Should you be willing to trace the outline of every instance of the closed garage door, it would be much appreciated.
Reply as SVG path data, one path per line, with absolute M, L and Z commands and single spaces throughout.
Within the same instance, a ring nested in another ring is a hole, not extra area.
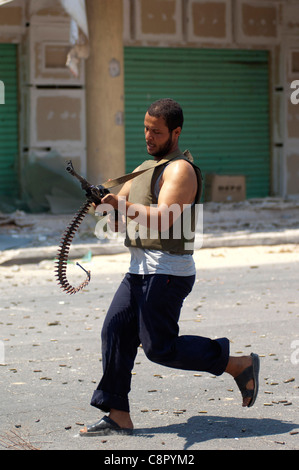
M 144 143 L 143 125 L 144 115 L 148 105 L 156 99 L 167 97 L 177 100 L 183 107 L 185 118 L 184 128 L 180 140 L 181 151 L 188 148 L 195 158 L 196 163 L 200 166 L 204 174 L 210 173 L 235 175 L 241 174 L 246 176 L 247 190 L 247 198 L 262 197 L 268 196 L 270 191 L 270 145 L 269 122 L 269 59 L 267 51 L 178 49 L 126 47 L 125 52 L 125 105 L 126 127 L 126 156 L 127 170 L 131 171 L 147 156 Z
M 10 44 L 0 44 L 0 79 L 4 86 L 5 104 L 0 104 L 0 195 L 10 197 L 17 197 L 19 192 L 18 177 L 18 170 L 17 166 L 18 162 L 18 91 L 17 68 L 17 46 Z

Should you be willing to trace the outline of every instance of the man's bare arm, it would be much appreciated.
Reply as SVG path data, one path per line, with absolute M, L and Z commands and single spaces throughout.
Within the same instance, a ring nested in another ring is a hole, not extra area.
M 127 200 L 129 193 L 131 181 L 127 183 L 117 195 L 109 194 L 103 198 L 102 203 L 109 204 L 118 210 L 119 206 L 119 199 L 121 196 L 126 198 L 125 204 L 120 205 L 125 208 L 126 214 L 132 219 L 138 218 L 145 225 L 149 227 L 152 220 L 156 218 L 158 230 L 161 230 L 163 222 L 163 228 L 167 229 L 172 226 L 175 221 L 181 214 L 185 205 L 193 204 L 197 191 L 197 178 L 193 167 L 187 162 L 183 160 L 179 160 L 170 164 L 165 170 L 161 180 L 161 184 L 157 207 L 144 206 L 140 204 L 131 203 Z M 169 208 L 176 206 L 177 211 L 169 211 Z

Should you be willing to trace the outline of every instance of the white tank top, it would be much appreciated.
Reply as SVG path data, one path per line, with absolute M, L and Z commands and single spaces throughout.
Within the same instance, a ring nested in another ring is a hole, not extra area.
M 192 254 L 178 255 L 162 251 L 136 248 L 129 248 L 131 255 L 131 260 L 129 269 L 129 273 L 134 274 L 139 274 L 143 275 L 150 274 L 163 274 L 181 276 L 191 276 L 196 274 L 196 270 L 194 260 Z

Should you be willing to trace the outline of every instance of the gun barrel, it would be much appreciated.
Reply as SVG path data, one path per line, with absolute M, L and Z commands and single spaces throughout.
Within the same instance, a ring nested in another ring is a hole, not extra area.
M 86 179 L 85 179 L 81 176 L 75 171 L 71 160 L 67 162 L 66 171 L 79 180 L 82 186 L 82 189 L 86 190 L 87 189 L 92 186 L 88 183 Z

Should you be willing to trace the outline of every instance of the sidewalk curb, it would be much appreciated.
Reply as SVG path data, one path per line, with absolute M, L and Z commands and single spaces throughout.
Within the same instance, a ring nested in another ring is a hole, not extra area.
M 286 231 L 252 233 L 244 232 L 225 233 L 220 235 L 214 234 L 203 235 L 203 239 L 195 241 L 195 250 L 204 249 L 210 249 L 224 247 L 232 247 L 267 246 L 291 244 L 299 244 L 299 229 L 284 230 Z M 13 265 L 30 264 L 38 263 L 43 260 L 55 260 L 59 246 L 43 246 L 41 247 L 31 247 L 18 249 L 4 250 L 0 255 L 0 266 L 4 267 Z M 115 242 L 109 243 L 95 243 L 73 244 L 71 248 L 70 259 L 75 259 L 82 258 L 90 250 L 93 256 L 112 255 L 126 253 L 127 251 L 123 244 L 123 239 L 119 243 Z

